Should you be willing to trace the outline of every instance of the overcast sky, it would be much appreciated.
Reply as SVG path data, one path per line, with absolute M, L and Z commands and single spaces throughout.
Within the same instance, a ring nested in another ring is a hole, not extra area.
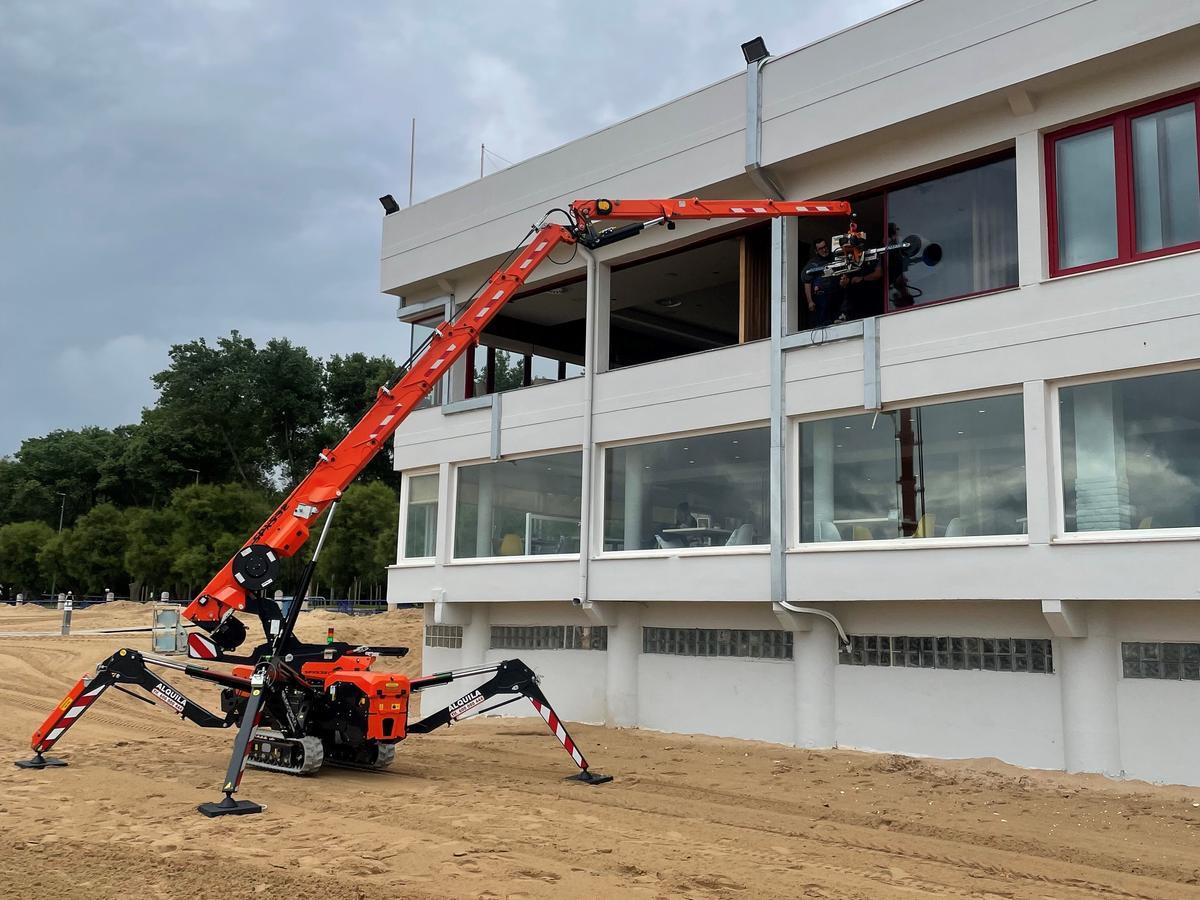
M 424 199 L 478 177 L 480 143 L 514 163 L 741 70 L 740 43 L 760 33 L 778 54 L 898 5 L 895 1 L 695 0 L 589 3 L 541 0 L 424 3 L 380 2 L 328 3 L 261 0 L 157 0 L 149 4 L 84 0 L 3 0 L 0 9 L 0 455 L 15 451 L 23 438 L 62 428 L 134 422 L 155 397 L 149 376 L 165 367 L 170 344 L 239 330 L 259 341 L 286 336 L 320 356 L 359 350 L 404 358 L 408 332 L 394 319 L 395 301 L 377 292 L 382 193 L 406 200 L 410 117 L 417 118 L 415 200 Z

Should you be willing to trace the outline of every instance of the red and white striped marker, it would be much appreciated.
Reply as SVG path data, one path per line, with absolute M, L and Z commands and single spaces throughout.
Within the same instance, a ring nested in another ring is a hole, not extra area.
M 557 738 L 580 769 L 586 771 L 589 764 L 580 752 L 559 718 L 549 706 L 534 699 L 530 698 L 532 704 Z

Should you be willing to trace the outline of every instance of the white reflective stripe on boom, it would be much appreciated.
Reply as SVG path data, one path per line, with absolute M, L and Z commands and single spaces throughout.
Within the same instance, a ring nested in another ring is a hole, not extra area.
M 85 705 L 76 706 L 69 709 L 64 715 L 64 719 L 73 719 L 78 717 L 87 708 L 88 704 L 83 704 Z
M 50 741 L 57 740 L 65 730 L 65 727 L 54 728 L 46 737 L 45 740 Z

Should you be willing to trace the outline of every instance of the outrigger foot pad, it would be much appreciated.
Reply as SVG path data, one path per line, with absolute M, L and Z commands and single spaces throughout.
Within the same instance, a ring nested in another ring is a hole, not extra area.
M 210 802 L 201 804 L 197 807 L 198 811 L 207 817 L 216 817 L 226 815 L 245 815 L 261 813 L 263 809 L 262 805 L 246 800 L 234 800 L 229 794 L 222 801 L 215 803 Z
M 573 780 L 582 782 L 594 786 L 599 785 L 613 781 L 614 776 L 595 773 L 587 770 L 583 770 L 575 775 L 567 776 L 565 780 Z
M 56 758 L 49 758 L 45 757 L 39 752 L 32 759 L 15 761 L 15 766 L 25 769 L 43 769 L 49 767 L 64 767 L 69 764 L 64 760 Z

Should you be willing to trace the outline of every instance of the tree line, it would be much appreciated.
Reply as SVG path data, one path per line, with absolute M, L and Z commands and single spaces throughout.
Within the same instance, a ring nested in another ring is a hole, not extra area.
M 171 346 L 168 367 L 152 377 L 158 396 L 136 424 L 61 430 L 25 440 L 13 457 L 0 457 L 0 586 L 29 595 L 70 589 L 79 596 L 113 590 L 118 596 L 188 596 L 206 583 L 314 465 L 319 451 L 336 443 L 374 401 L 378 387 L 394 375 L 397 365 L 388 357 L 354 353 L 322 360 L 286 339 L 273 339 L 261 346 L 235 331 L 211 345 L 202 339 Z M 344 496 L 318 566 L 317 585 L 331 596 L 383 596 L 385 567 L 396 560 L 397 484 L 389 447 L 379 454 Z M 309 546 L 285 563 L 284 584 L 292 583 L 312 552 Z

